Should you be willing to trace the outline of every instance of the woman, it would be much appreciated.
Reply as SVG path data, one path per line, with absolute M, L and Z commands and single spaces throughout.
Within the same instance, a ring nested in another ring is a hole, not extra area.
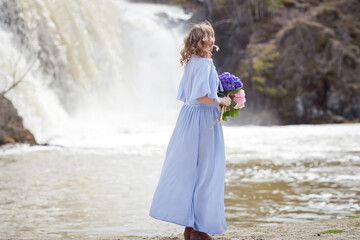
M 181 51 L 180 65 L 186 65 L 179 87 L 177 99 L 184 102 L 173 133 L 168 146 L 164 163 L 158 185 L 154 195 L 149 215 L 157 219 L 185 226 L 184 236 L 186 240 L 205 239 L 215 239 L 207 234 L 218 234 L 226 231 L 226 224 L 224 206 L 225 151 L 223 133 L 221 123 L 216 123 L 213 129 L 209 129 L 219 113 L 218 106 L 220 104 L 227 106 L 232 102 L 229 98 L 218 98 L 217 93 L 218 88 L 222 89 L 215 67 L 211 58 L 211 52 L 215 45 L 215 33 L 210 23 L 206 21 L 194 25 L 184 39 L 184 47 Z

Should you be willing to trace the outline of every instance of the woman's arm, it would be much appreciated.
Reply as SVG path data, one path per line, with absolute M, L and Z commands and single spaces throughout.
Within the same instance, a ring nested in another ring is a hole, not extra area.
M 198 101 L 204 104 L 220 104 L 216 102 L 215 101 L 215 100 L 211 98 L 208 98 L 208 95 L 205 96 L 200 98 L 197 98 L 197 102 Z
M 206 96 L 199 98 L 197 98 L 197 102 L 198 101 L 204 104 L 223 104 L 221 105 L 229 106 L 231 103 L 231 99 L 228 97 L 220 98 L 219 97 L 220 103 L 215 102 L 214 99 L 210 98 L 209 99 L 207 94 Z

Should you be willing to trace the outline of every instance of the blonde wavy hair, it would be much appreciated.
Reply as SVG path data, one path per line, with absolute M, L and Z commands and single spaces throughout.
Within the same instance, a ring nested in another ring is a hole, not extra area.
M 181 56 L 180 61 L 181 66 L 186 65 L 192 55 L 199 57 L 211 58 L 212 54 L 212 50 L 215 46 L 216 52 L 220 48 L 216 45 L 214 45 L 215 41 L 215 33 L 210 23 L 211 22 L 205 21 L 195 24 L 191 28 L 189 32 L 184 39 L 184 47 L 180 52 Z

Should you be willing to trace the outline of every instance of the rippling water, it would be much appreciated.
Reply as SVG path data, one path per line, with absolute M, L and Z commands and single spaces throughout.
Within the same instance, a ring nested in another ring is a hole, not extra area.
M 102 237 L 117 237 L 129 235 L 167 235 L 176 234 L 182 231 L 182 227 L 154 220 L 148 216 L 149 207 L 160 173 L 167 145 L 174 126 L 120 129 L 120 139 L 101 148 L 77 147 L 36 147 L 20 146 L 0 149 L 0 238 Z M 225 205 L 228 227 L 312 220 L 317 219 L 344 218 L 360 214 L 360 124 L 342 124 L 340 125 L 304 125 L 261 127 L 257 126 L 224 127 L 227 161 Z

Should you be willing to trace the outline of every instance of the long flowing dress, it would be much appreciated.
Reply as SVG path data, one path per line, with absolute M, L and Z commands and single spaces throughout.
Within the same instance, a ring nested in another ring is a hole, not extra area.
M 206 95 L 218 102 L 217 91 L 218 87 L 222 90 L 215 67 L 211 59 L 192 56 L 186 66 L 179 86 L 177 99 L 184 102 L 179 114 L 174 130 L 167 148 L 166 155 L 158 185 L 154 194 L 149 215 L 156 219 L 194 228 L 197 231 L 213 234 L 218 234 L 226 231 L 226 224 L 224 202 L 225 156 L 224 138 L 221 123 L 216 123 L 213 129 L 210 129 L 219 112 L 216 104 L 204 104 L 195 100 Z

